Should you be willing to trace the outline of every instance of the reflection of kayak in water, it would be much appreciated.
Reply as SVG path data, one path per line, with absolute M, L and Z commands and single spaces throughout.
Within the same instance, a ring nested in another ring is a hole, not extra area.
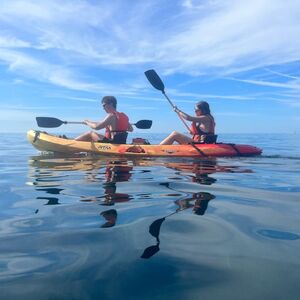
M 228 156 L 244 156 L 257 155 L 261 154 L 262 150 L 254 146 L 224 143 L 209 144 L 167 145 L 144 145 L 116 144 L 93 142 L 74 141 L 76 140 L 62 138 L 38 131 L 31 130 L 27 132 L 27 137 L 30 143 L 39 150 L 44 151 L 67 153 L 75 153 L 84 152 L 108 155 L 115 155 L 145 157 L 200 157 L 213 156 L 217 157 Z

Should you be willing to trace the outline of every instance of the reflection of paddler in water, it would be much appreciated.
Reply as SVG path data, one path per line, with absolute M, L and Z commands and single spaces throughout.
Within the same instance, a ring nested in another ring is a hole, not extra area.
M 130 196 L 125 193 L 116 193 L 117 188 L 116 183 L 119 182 L 125 182 L 129 180 L 131 176 L 132 167 L 128 165 L 121 162 L 110 162 L 106 169 L 105 173 L 106 181 L 103 185 L 105 194 L 104 197 L 105 200 L 100 204 L 102 205 L 111 206 L 115 204 L 115 203 L 119 203 L 126 202 L 130 200 Z M 111 227 L 115 225 L 117 218 L 117 211 L 114 209 L 110 209 L 99 213 L 107 222 L 101 226 L 102 228 Z
M 204 215 L 207 209 L 209 201 L 215 198 L 215 196 L 209 193 L 205 192 L 197 192 L 199 193 L 194 193 L 193 192 L 192 197 L 183 199 L 181 200 L 176 200 L 175 203 L 180 207 L 175 211 L 179 211 L 184 210 L 189 208 L 193 208 L 193 212 L 197 215 Z M 190 203 L 195 200 L 194 204 Z
M 184 163 L 167 163 L 166 166 L 184 173 L 189 173 L 187 176 L 191 178 L 191 181 L 197 183 L 205 185 L 210 185 L 216 182 L 216 179 L 208 175 L 210 175 L 214 173 L 219 172 L 219 167 L 217 163 L 216 159 L 212 158 L 208 160 L 195 161 Z
M 183 173 L 189 173 L 186 176 L 190 177 L 193 182 L 205 185 L 211 185 L 218 180 L 209 175 L 220 172 L 225 173 L 244 172 L 252 172 L 249 170 L 245 170 L 235 169 L 238 167 L 232 166 L 222 166 L 217 164 L 217 159 L 215 158 L 208 159 L 183 163 L 166 163 L 166 166 L 179 171 Z M 183 175 L 185 174 L 180 174 Z
M 207 192 L 198 192 L 196 193 L 192 193 L 190 197 L 186 197 L 183 199 L 179 199 L 175 201 L 175 204 L 179 206 L 179 208 L 175 211 L 178 212 L 193 207 L 193 212 L 198 215 L 204 215 L 205 212 L 208 206 L 208 202 L 213 199 L 215 198 L 215 196 Z M 160 183 L 160 185 L 162 185 L 170 189 L 178 192 L 179 191 L 175 189 L 171 187 L 170 188 L 170 183 L 166 182 L 167 183 Z M 190 203 L 195 200 L 194 204 Z
M 101 224 L 101 228 L 105 228 L 112 227 L 115 225 L 117 218 L 117 211 L 114 209 L 109 209 L 111 210 L 104 211 L 99 214 L 107 221 L 102 226 Z
M 119 162 L 113 162 L 108 165 L 105 172 L 106 181 L 103 185 L 105 192 L 105 199 L 102 205 L 114 205 L 114 203 L 125 202 L 129 201 L 130 199 L 129 195 L 124 193 L 117 193 L 116 190 L 117 188 L 116 183 L 119 182 L 125 182 L 129 180 L 131 176 L 132 167 L 127 165 L 123 165 Z

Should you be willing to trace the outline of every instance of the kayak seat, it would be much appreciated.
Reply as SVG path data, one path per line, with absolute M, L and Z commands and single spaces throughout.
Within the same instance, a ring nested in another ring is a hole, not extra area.
M 132 144 L 137 144 L 150 145 L 150 143 L 147 139 L 141 138 L 133 138 L 132 140 Z
M 111 142 L 111 143 L 116 144 L 126 144 L 128 133 L 129 132 L 116 132 L 112 141 Z
M 112 141 L 113 144 L 126 144 L 128 133 L 129 132 L 116 132 L 114 137 Z
M 204 134 L 206 135 L 202 135 L 202 141 L 197 142 L 193 142 L 193 144 L 213 144 L 217 143 L 217 139 L 218 135 L 210 134 Z
M 103 139 L 98 140 L 98 142 L 103 143 L 120 144 L 126 144 L 126 142 L 128 134 L 127 132 L 117 132 L 112 140 L 108 138 L 104 137 L 103 138 Z

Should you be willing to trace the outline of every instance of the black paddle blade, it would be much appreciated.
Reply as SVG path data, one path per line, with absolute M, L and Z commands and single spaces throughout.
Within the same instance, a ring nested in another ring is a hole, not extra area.
M 148 259 L 158 252 L 160 250 L 159 246 L 159 242 L 157 245 L 154 245 L 146 248 L 141 256 L 141 258 Z
M 165 90 L 164 84 L 158 75 L 155 70 L 152 69 L 145 72 L 145 75 L 153 87 L 163 92 L 164 94 L 164 88 Z
M 53 128 L 58 127 L 65 123 L 65 122 L 60 120 L 56 118 L 48 117 L 36 117 L 36 120 L 39 127 L 49 128 Z
M 152 124 L 152 120 L 142 120 L 138 121 L 138 122 L 134 124 L 137 128 L 142 129 L 147 129 L 151 128 Z
M 149 229 L 149 233 L 153 236 L 157 238 L 157 241 L 159 241 L 159 239 L 160 229 L 162 224 L 165 220 L 165 218 L 161 218 L 156 220 L 150 225 Z

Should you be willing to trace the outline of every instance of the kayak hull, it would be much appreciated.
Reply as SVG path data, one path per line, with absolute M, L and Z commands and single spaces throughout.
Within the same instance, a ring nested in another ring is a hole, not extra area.
M 32 130 L 27 131 L 27 139 L 34 147 L 41 151 L 64 153 L 78 153 L 82 152 L 108 155 L 127 156 L 150 157 L 214 157 L 237 156 L 247 156 L 258 155 L 262 153 L 262 150 L 254 146 L 249 145 L 229 144 L 226 143 L 185 145 L 148 145 L 116 144 L 93 142 L 85 142 L 62 138 L 43 132 Z

